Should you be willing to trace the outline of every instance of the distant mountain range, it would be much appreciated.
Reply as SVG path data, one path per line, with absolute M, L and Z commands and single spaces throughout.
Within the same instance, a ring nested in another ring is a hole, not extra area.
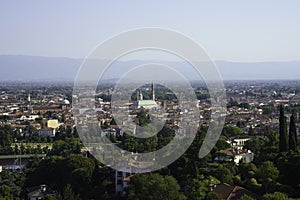
M 0 81 L 64 81 L 69 82 L 75 79 L 77 71 L 82 63 L 83 59 L 77 59 L 58 57 L 25 56 L 23 55 L 0 55 Z M 216 63 L 224 80 L 257 80 L 296 79 L 300 79 L 300 61 L 282 62 L 262 62 L 244 63 L 238 62 L 216 61 Z M 114 67 L 105 78 L 108 79 L 113 79 L 117 77 L 117 75 L 136 65 L 146 63 L 143 61 L 128 61 L 126 62 L 117 62 Z M 179 62 L 162 62 L 164 63 L 179 69 L 184 65 Z M 185 70 L 185 75 L 190 75 L 190 79 L 193 79 L 194 70 Z M 123 70 L 118 70 L 121 66 Z

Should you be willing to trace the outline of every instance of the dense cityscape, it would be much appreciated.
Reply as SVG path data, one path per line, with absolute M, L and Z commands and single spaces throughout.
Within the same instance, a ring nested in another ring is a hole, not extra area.
M 300 200 L 300 10 L 300 0 L 275 1 L 267 0 L 238 1 L 234 0 L 220 1 L 216 0 L 204 1 L 199 0 L 181 1 L 176 0 L 126 1 L 74 0 L 70 1 L 2 0 L 0 4 L 0 200 Z
M 73 87 L 71 83 L 34 83 L 0 82 L 0 199 L 167 199 L 241 199 L 245 200 L 256 199 L 300 199 L 300 160 L 299 143 L 300 81 L 280 81 L 226 81 L 227 109 L 225 125 L 217 144 L 205 158 L 199 158 L 198 154 L 211 120 L 211 102 L 216 100 L 211 98 L 205 85 L 196 82 L 192 83 L 198 101 L 197 106 L 200 112 L 198 131 L 191 146 L 180 158 L 170 165 L 150 173 L 146 171 L 152 163 L 143 163 L 144 167 L 138 166 L 133 159 L 126 164 L 129 170 L 115 170 L 103 164 L 93 156 L 91 149 L 82 143 L 83 138 L 79 136 L 73 113 L 86 111 L 84 110 L 72 111 L 72 106 L 79 97 L 72 95 Z M 160 108 L 164 109 L 165 115 L 160 116 L 165 122 L 164 127 L 154 136 L 147 138 L 135 138 L 126 129 L 126 121 L 119 125 L 111 114 L 111 95 L 115 85 L 107 83 L 99 85 L 93 102 L 97 113 L 92 123 L 101 128 L 99 136 L 108 138 L 113 144 L 131 152 L 151 152 L 159 149 L 168 144 L 178 135 L 189 134 L 180 132 L 180 118 L 181 112 L 176 96 L 159 84 L 151 83 L 145 85 L 134 92 L 128 104 L 130 119 L 140 126 L 151 125 L 150 113 Z M 143 167 L 146 173 L 137 173 Z

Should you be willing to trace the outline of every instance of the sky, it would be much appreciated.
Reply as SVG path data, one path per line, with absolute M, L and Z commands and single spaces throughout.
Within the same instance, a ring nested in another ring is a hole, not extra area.
M 84 58 L 93 48 L 106 39 L 123 31 L 143 27 L 158 27 L 171 29 L 182 33 L 192 38 L 204 48 L 213 60 L 222 60 L 240 62 L 281 61 L 289 61 L 300 60 L 300 1 L 296 0 L 247 0 L 243 1 L 237 0 L 228 0 L 224 1 L 212 0 L 203 1 L 199 0 L 190 1 L 162 0 L 145 1 L 139 0 L 116 1 L 112 0 L 104 1 L 81 1 L 73 0 L 68 1 L 50 0 L 46 1 L 32 0 L 23 1 L 9 0 L 1 0 L 0 5 L 0 55 L 27 55 L 57 57 Z

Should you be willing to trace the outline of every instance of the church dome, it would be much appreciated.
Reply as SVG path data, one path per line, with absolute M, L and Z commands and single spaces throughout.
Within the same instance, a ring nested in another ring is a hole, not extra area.
M 70 104 L 69 100 L 65 99 L 61 101 L 61 104 L 64 105 L 69 105 Z

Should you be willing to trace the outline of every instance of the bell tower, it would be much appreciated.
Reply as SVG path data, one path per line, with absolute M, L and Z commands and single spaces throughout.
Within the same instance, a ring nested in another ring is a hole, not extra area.
M 152 100 L 155 101 L 155 91 L 154 84 L 153 81 L 151 86 L 152 92 Z

